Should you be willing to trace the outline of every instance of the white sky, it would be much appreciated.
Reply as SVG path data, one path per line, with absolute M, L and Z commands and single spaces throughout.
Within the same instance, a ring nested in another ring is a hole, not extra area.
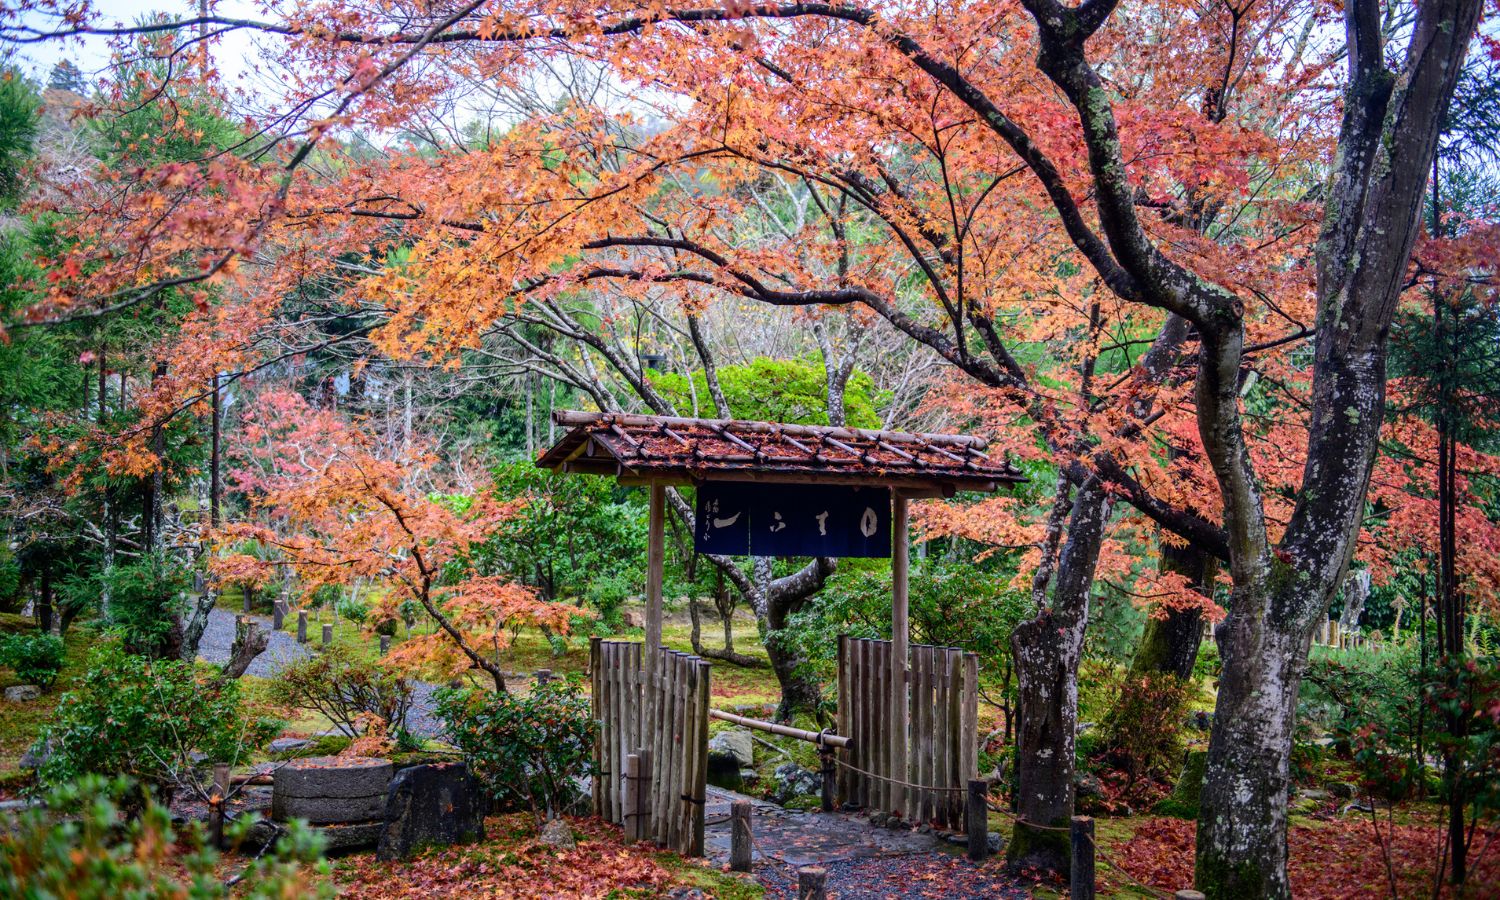
M 108 64 L 109 48 L 106 39 L 94 37 L 83 40 L 48 41 L 17 47 L 17 64 L 38 81 L 44 81 L 55 64 L 62 59 L 71 59 L 91 80 Z M 254 92 L 255 70 L 255 48 L 251 33 L 239 30 L 217 39 L 212 48 L 212 56 L 228 87 L 242 86 Z M 101 24 L 130 24 L 151 13 L 159 11 L 186 17 L 198 14 L 197 3 L 190 0 L 98 0 L 97 7 L 102 13 Z M 210 5 L 218 14 L 239 18 L 262 19 L 254 4 L 245 0 L 219 0 Z M 41 28 L 56 27 L 56 23 L 40 16 L 27 16 L 28 24 Z

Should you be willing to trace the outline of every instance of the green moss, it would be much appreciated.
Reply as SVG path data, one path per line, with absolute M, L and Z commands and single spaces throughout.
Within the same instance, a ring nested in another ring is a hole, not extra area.
M 1070 842 L 1067 820 L 1055 824 L 1061 830 L 1033 828 L 1018 822 L 1013 826 L 1007 848 L 1007 862 L 1009 867 L 1018 871 L 1030 869 L 1053 870 L 1067 872 L 1070 861 Z
M 1171 794 L 1153 807 L 1153 812 L 1161 815 L 1192 819 L 1198 818 L 1200 799 L 1208 755 L 1206 750 L 1192 749 L 1185 753 L 1182 772 Z

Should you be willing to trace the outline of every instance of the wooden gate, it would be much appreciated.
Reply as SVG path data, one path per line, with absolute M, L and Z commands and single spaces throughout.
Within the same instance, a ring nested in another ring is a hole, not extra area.
M 591 639 L 591 672 L 594 715 L 599 724 L 595 747 L 594 807 L 597 814 L 642 836 L 688 856 L 703 856 L 710 679 L 711 664 L 695 656 L 665 649 L 643 655 L 643 643 Z M 642 756 L 642 780 L 638 810 L 627 809 L 626 759 L 632 753 Z
M 839 788 L 842 800 L 866 807 L 901 813 L 907 819 L 963 831 L 966 782 L 977 777 L 978 755 L 977 712 L 977 656 L 957 648 L 917 645 L 910 647 L 906 697 L 909 727 L 905 758 L 892 730 L 902 718 L 895 714 L 898 691 L 895 686 L 901 674 L 894 667 L 891 641 L 849 638 L 846 634 L 839 638 L 838 675 L 838 733 L 853 738 L 853 749 L 842 756 L 847 765 L 840 767 Z

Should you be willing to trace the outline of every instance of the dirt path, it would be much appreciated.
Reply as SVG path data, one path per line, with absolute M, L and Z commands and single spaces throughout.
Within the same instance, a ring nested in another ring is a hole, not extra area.
M 705 810 L 705 849 L 708 859 L 718 865 L 728 864 L 730 837 L 729 810 L 732 800 L 751 800 L 754 844 L 753 874 L 772 898 L 796 898 L 797 868 L 814 865 L 827 869 L 829 896 L 842 900 L 900 898 L 941 898 L 945 900 L 1029 898 L 1029 885 L 1006 875 L 995 861 L 977 865 L 967 860 L 961 849 L 928 834 L 874 827 L 865 819 L 852 814 L 791 811 L 766 802 L 710 787 Z

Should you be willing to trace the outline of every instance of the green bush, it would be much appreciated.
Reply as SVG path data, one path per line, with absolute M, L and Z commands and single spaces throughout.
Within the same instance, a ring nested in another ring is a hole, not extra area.
M 23 683 L 34 684 L 45 690 L 50 689 L 63 667 L 65 656 L 64 642 L 54 635 L 42 633 L 18 633 L 0 637 L 0 666 L 11 668 Z
M 538 685 L 527 696 L 470 689 L 442 689 L 437 692 L 437 714 L 444 723 L 447 738 L 467 757 L 471 768 L 498 800 L 510 806 L 527 808 L 539 818 L 555 816 L 575 798 L 574 778 L 591 773 L 595 724 L 588 699 L 581 692 L 581 681 L 576 678 Z
M 407 678 L 380 665 L 358 659 L 346 648 L 335 645 L 283 668 L 271 686 L 271 699 L 285 705 L 314 710 L 326 717 L 351 737 L 359 733 L 362 715 L 374 715 L 384 722 L 391 736 L 404 748 L 413 748 L 417 742 L 406 732 L 406 719 L 413 701 L 413 686 Z
M 154 898 L 158 897 L 227 898 L 232 894 L 215 872 L 219 854 L 204 844 L 200 829 L 195 826 L 181 834 L 174 833 L 168 808 L 149 802 L 140 815 L 126 818 L 121 809 L 138 791 L 125 779 L 108 780 L 93 776 L 53 789 L 45 805 L 22 813 L 12 827 L 0 832 L 0 896 L 35 900 L 64 897 L 92 900 L 121 897 Z M 272 852 L 256 858 L 245 872 L 234 897 L 270 899 L 288 897 L 331 898 L 336 894 L 326 863 L 319 861 L 320 839 L 305 826 L 294 822 Z M 251 823 L 243 818 L 235 830 L 239 837 Z
M 364 623 L 369 615 L 370 607 L 368 603 L 350 596 L 340 594 L 333 604 L 334 611 L 340 616 L 355 623 Z
M 92 652 L 85 675 L 60 700 L 52 724 L 41 733 L 37 749 L 45 758 L 37 774 L 43 787 L 59 786 L 87 774 L 122 775 L 138 781 L 160 798 L 169 799 L 197 751 L 209 762 L 233 762 L 242 759 L 275 734 L 277 723 L 247 719 L 241 710 L 238 681 L 198 673 L 191 664 L 173 660 L 154 660 L 127 653 L 118 641 L 107 641 Z
M 182 595 L 188 588 L 187 574 L 178 562 L 165 554 L 157 553 L 136 562 L 116 566 L 102 576 L 109 600 L 105 613 L 108 623 L 122 635 L 129 653 L 169 659 L 177 654 L 175 644 L 180 640 L 178 621 L 182 608 Z

